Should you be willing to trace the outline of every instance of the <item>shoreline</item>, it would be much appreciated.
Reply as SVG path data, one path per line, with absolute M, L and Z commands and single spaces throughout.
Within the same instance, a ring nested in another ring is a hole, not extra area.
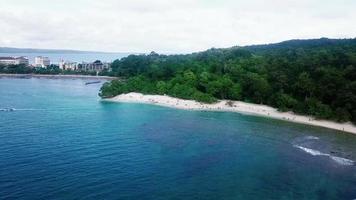
M 276 109 L 269 106 L 243 102 L 239 101 L 220 100 L 216 103 L 212 104 L 208 104 L 202 103 L 192 100 L 185 100 L 163 95 L 146 95 L 139 93 L 132 92 L 132 93 L 123 94 L 113 97 L 114 98 L 103 99 L 103 101 L 111 102 L 132 103 L 139 103 L 156 105 L 173 108 L 186 110 L 199 111 L 213 111 L 234 112 L 277 119 L 291 122 L 322 127 L 332 129 L 349 133 L 356 134 L 356 126 L 349 122 L 347 123 L 338 123 L 333 121 L 325 120 L 321 120 L 315 119 L 310 116 L 306 116 L 295 114 L 292 112 L 280 112 Z M 232 101 L 231 105 L 227 104 Z
M 61 78 L 65 79 L 66 78 L 70 79 L 74 78 L 87 79 L 99 79 L 112 80 L 117 79 L 117 77 L 103 76 L 82 75 L 72 75 L 54 74 L 55 75 L 49 74 L 1 74 L 0 72 L 0 78 L 4 77 L 7 78 L 51 78 L 55 79 L 56 78 Z

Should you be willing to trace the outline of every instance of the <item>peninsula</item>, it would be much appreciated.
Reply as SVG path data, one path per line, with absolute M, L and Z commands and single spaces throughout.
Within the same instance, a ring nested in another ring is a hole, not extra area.
M 149 103 L 185 109 L 200 110 L 216 110 L 240 112 L 266 116 L 302 123 L 315 125 L 355 133 L 356 113 L 356 39 L 323 39 L 297 40 L 292 40 L 274 44 L 234 47 L 223 49 L 210 49 L 206 51 L 184 55 L 162 55 L 152 52 L 146 55 L 132 55 L 113 62 L 111 66 L 111 75 L 121 77 L 121 79 L 105 83 L 102 88 L 99 95 L 103 98 L 123 102 L 134 102 Z M 136 93 L 160 96 L 144 96 Z

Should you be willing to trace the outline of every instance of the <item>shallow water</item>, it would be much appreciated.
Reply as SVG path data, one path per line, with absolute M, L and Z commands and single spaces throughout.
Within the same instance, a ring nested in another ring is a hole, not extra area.
M 0 78 L 0 199 L 356 199 L 356 136 L 327 129 L 235 113 L 186 111 L 141 104 L 121 104 L 100 102 L 97 95 L 100 85 L 85 85 L 85 80 L 37 79 L 16 79 Z

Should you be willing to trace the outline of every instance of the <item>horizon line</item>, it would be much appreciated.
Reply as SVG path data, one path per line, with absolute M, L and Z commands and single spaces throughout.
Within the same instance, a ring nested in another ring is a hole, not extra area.
M 25 51 L 27 50 L 42 51 L 61 51 L 87 53 L 95 53 L 116 54 L 144 54 L 152 52 L 159 52 L 161 51 L 153 50 L 148 51 L 150 52 L 142 53 L 126 51 L 109 51 L 85 50 L 71 49 L 63 48 L 65 49 L 45 48 L 21 47 L 20 47 L 19 47 L 0 46 L 0 49 L 9 49 L 18 50 L 22 50 L 25 52 L 17 52 L 20 53 L 30 53 Z M 297 39 L 292 39 L 284 40 L 277 42 L 256 43 L 244 45 L 236 45 L 225 47 L 215 47 L 213 46 L 209 48 L 201 50 L 185 52 L 172 52 L 164 51 L 161 53 L 166 54 L 186 54 L 205 51 L 211 49 L 220 49 L 238 47 L 247 47 L 265 45 L 270 45 L 277 44 L 290 41 L 296 41 L 317 40 L 323 39 L 334 40 L 351 40 L 356 39 L 356 37 L 342 38 L 337 38 L 321 37 L 319 38 Z M 0 53 L 8 53 L 6 52 L 1 52 L 0 50 Z

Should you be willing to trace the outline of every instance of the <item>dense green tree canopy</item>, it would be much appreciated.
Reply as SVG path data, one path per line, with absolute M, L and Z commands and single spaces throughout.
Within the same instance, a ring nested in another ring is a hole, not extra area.
M 116 80 L 106 84 L 102 88 L 100 94 L 103 98 L 133 91 L 154 94 L 165 94 L 185 99 L 192 99 L 210 103 L 220 99 L 241 100 L 251 102 L 271 105 L 285 111 L 291 110 L 297 113 L 312 115 L 317 117 L 342 121 L 352 121 L 356 124 L 356 39 L 348 39 L 336 40 L 323 38 L 314 40 L 293 40 L 275 44 L 238 47 L 223 49 L 211 49 L 203 52 L 184 55 L 159 55 L 153 52 L 147 55 L 132 55 L 113 62 L 111 75 L 123 77 L 125 81 Z

